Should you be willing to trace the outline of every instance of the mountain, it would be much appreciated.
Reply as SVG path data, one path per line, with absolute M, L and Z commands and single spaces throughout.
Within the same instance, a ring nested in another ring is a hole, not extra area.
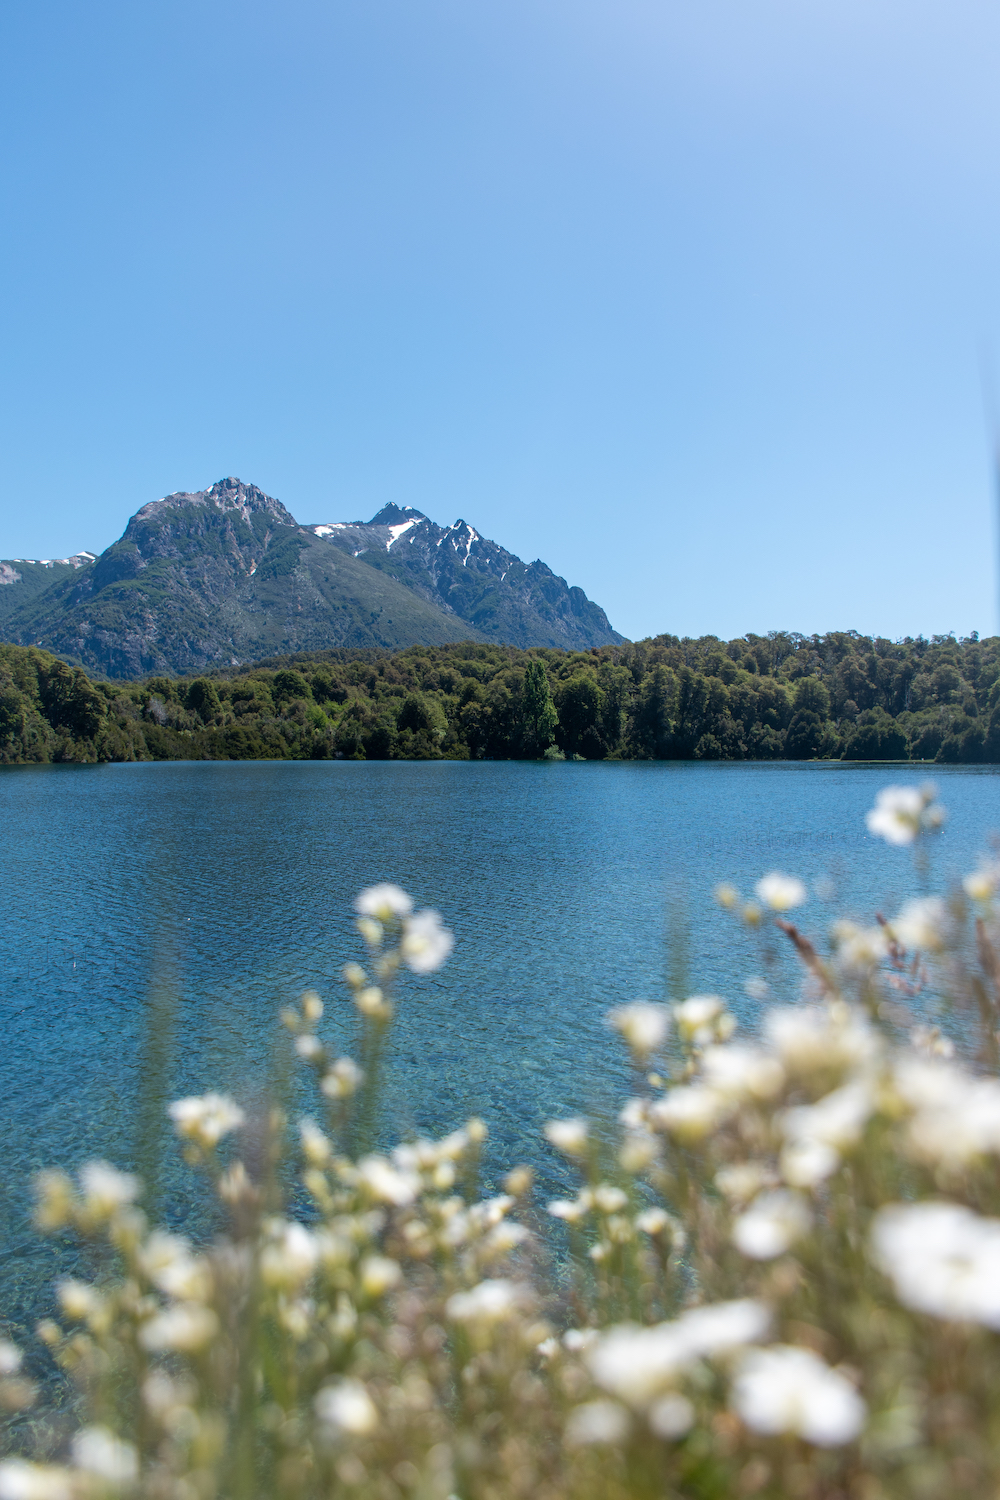
M 540 560 L 528 564 L 478 533 L 462 519 L 443 529 L 414 508 L 388 504 L 369 522 L 332 522 L 310 525 L 309 530 L 382 573 L 400 580 L 426 601 L 462 619 L 489 640 L 520 647 L 542 646 L 574 650 L 621 643 L 625 639 L 613 630 L 604 611 L 577 587 L 571 587 Z
M 95 561 L 97 555 L 89 552 L 81 552 L 71 557 L 51 560 L 13 559 L 0 562 L 0 629 L 6 620 L 23 606 L 51 587 L 55 582 L 74 577 L 77 572 Z
M 282 503 L 232 476 L 200 492 L 178 492 L 144 506 L 131 519 L 122 537 L 89 565 L 70 571 L 0 621 L 3 638 L 24 645 L 38 645 L 112 678 L 199 672 L 214 666 L 235 665 L 275 653 L 343 646 L 370 646 L 391 650 L 415 643 L 438 644 L 481 637 L 463 621 L 300 526 Z
M 442 529 L 417 510 L 386 506 L 371 521 L 301 525 L 280 501 L 231 476 L 203 491 L 175 493 L 144 506 L 131 518 L 122 537 L 98 557 L 88 552 L 54 562 L 0 562 L 0 637 L 17 644 L 39 646 L 110 678 L 199 673 L 213 667 L 236 666 L 268 656 L 341 647 L 371 647 L 384 651 L 467 640 L 580 649 L 621 642 L 601 609 L 539 561 L 527 565 L 462 522 Z

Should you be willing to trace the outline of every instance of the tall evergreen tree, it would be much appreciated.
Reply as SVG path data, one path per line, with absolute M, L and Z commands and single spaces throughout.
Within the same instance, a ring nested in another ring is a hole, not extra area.
M 553 702 L 545 668 L 541 660 L 534 658 L 527 665 L 522 693 L 522 732 L 524 749 L 527 754 L 541 756 L 553 741 L 554 733 L 559 721 L 557 712 Z

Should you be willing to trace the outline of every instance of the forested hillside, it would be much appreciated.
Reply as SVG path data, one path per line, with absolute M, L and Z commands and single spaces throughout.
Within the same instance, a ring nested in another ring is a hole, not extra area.
M 830 758 L 1000 763 L 1000 639 L 939 637 L 891 642 L 849 632 L 810 637 L 782 633 L 723 642 L 711 636 L 692 641 L 669 636 L 582 652 L 511 648 L 473 643 L 411 648 L 395 654 L 342 650 L 271 659 L 252 669 L 187 678 L 154 677 L 141 682 L 99 682 L 39 649 L 0 645 L 0 758 L 4 763 L 192 758 L 523 758 L 575 756 L 587 759 L 797 759 Z

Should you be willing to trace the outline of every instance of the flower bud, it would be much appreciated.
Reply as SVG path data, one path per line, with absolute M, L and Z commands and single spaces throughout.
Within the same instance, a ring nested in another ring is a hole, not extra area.
M 303 1014 L 306 1020 L 312 1023 L 316 1022 L 322 1017 L 324 1009 L 323 1002 L 316 991 L 310 990 L 304 993 L 301 1001 Z

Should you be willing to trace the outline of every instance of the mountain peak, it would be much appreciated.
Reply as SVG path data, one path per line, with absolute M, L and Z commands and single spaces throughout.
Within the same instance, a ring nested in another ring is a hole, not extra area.
M 440 527 L 416 508 L 388 503 L 368 522 L 330 522 L 310 525 L 305 529 L 343 551 L 402 580 L 422 598 L 467 622 L 485 637 L 513 645 L 584 649 L 620 640 L 603 611 L 578 589 L 571 589 L 542 562 L 526 566 L 520 559 L 481 534 L 460 516 L 450 527 Z
M 419 521 L 428 519 L 425 515 L 414 508 L 409 506 L 400 507 L 390 502 L 383 506 L 369 522 L 356 524 L 395 526 L 402 523 Z
M 236 476 L 228 476 L 216 482 L 205 490 L 196 492 L 174 492 L 141 508 L 131 520 L 129 526 L 138 521 L 155 520 L 165 511 L 184 506 L 212 505 L 224 511 L 239 511 L 245 520 L 255 513 L 266 513 L 281 524 L 297 526 L 297 522 L 280 500 L 268 495 L 253 484 L 246 484 Z

